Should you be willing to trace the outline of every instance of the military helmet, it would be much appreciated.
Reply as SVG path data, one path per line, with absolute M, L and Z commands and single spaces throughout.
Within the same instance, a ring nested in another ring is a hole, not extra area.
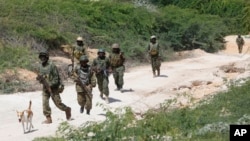
M 149 38 L 152 39 L 156 39 L 156 37 L 157 36 L 153 35 Z
M 84 61 L 88 62 L 89 61 L 87 56 L 86 55 L 82 55 L 79 60 L 80 61 Z
M 118 43 L 114 43 L 112 46 L 113 50 L 115 48 L 120 48 L 119 44 Z
M 79 36 L 78 38 L 77 36 L 77 41 L 83 41 L 83 38 Z
M 98 48 L 98 53 L 105 53 L 105 50 L 101 48 L 99 50 Z
M 47 50 L 41 50 L 39 53 L 39 59 L 42 55 L 43 56 L 49 57 L 49 54 Z

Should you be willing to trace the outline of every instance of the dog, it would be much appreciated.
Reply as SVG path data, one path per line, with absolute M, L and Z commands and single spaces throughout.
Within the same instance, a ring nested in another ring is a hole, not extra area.
M 33 113 L 31 109 L 31 105 L 32 103 L 30 100 L 28 109 L 21 112 L 17 111 L 17 114 L 19 123 L 22 123 L 23 128 L 23 132 L 26 133 L 25 130 L 25 122 L 26 124 L 26 131 L 27 129 L 29 133 L 31 130 L 31 128 L 34 128 L 32 123 Z

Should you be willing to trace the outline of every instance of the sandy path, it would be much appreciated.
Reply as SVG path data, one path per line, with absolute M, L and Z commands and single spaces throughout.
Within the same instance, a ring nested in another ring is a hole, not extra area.
M 250 56 L 249 54 L 238 54 L 234 47 L 235 36 L 229 36 L 225 38 L 230 42 L 227 43 L 228 49 L 219 53 L 213 54 L 209 54 L 199 50 L 192 51 L 197 55 L 195 57 L 172 62 L 168 62 L 162 63 L 161 72 L 161 76 L 153 79 L 150 65 L 137 67 L 132 69 L 125 73 L 125 83 L 124 88 L 127 89 L 131 88 L 135 91 L 122 93 L 115 91 L 114 81 L 112 75 L 110 78 L 110 98 L 111 103 L 107 105 L 104 101 L 100 99 L 98 91 L 96 87 L 93 92 L 94 95 L 93 100 L 93 108 L 90 115 L 82 114 L 79 113 L 79 105 L 77 104 L 75 88 L 73 85 L 67 86 L 61 96 L 63 103 L 70 106 L 72 109 L 72 116 L 74 120 L 68 122 L 72 125 L 78 126 L 87 121 L 100 121 L 105 119 L 105 113 L 101 107 L 94 106 L 98 103 L 102 103 L 106 106 L 113 109 L 118 107 L 131 106 L 134 111 L 138 112 L 142 112 L 150 108 L 155 107 L 160 103 L 167 99 L 171 99 L 176 97 L 176 93 L 180 93 L 184 90 L 192 93 L 193 98 L 200 99 L 211 92 L 223 89 L 222 85 L 218 85 L 227 74 L 222 73 L 219 67 L 231 63 L 239 64 L 246 69 L 244 73 L 234 73 L 230 79 L 236 79 L 250 76 L 249 70 Z M 29 141 L 36 137 L 54 135 L 58 125 L 65 120 L 65 113 L 56 108 L 52 101 L 51 102 L 53 123 L 48 125 L 40 124 L 44 119 L 42 112 L 42 106 L 41 91 L 35 91 L 37 92 L 10 94 L 12 95 L 0 95 L 0 111 L 1 115 L 0 124 L 0 137 L 1 141 L 11 141 L 16 140 Z M 35 128 L 31 133 L 23 134 L 21 123 L 18 123 L 16 115 L 16 110 L 22 110 L 27 108 L 29 100 L 32 100 L 32 109 L 34 113 L 33 123 Z M 183 89 L 179 90 L 172 90 L 182 85 L 190 85 L 191 82 L 196 80 L 205 81 L 211 81 L 213 85 L 217 84 L 218 86 L 206 85 L 193 88 L 190 90 Z M 188 100 L 184 98 L 183 99 L 179 99 L 182 104 L 187 104 Z M 245 39 L 248 45 L 250 44 L 250 39 Z M 206 88 L 211 87 L 209 90 Z

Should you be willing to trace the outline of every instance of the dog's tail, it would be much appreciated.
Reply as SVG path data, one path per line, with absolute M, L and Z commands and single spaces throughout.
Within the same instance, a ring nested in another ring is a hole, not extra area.
M 31 107 L 32 101 L 30 100 L 28 109 L 31 110 Z

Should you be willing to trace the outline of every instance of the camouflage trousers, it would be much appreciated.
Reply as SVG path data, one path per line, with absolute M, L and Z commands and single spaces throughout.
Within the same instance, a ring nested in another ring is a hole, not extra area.
M 83 107 L 87 110 L 91 110 L 92 108 L 92 94 L 88 94 L 87 92 L 77 92 L 77 98 L 78 104 L 82 107 Z
M 158 72 L 160 69 L 161 64 L 161 60 L 160 60 L 159 56 L 151 56 L 151 64 L 152 70 L 154 73 L 157 69 Z
M 97 80 L 98 88 L 101 94 L 104 94 L 105 96 L 109 96 L 109 89 L 108 85 L 109 83 L 108 76 L 106 76 L 103 74 L 97 74 L 96 76 Z
M 121 67 L 117 67 L 113 68 L 113 77 L 116 85 L 118 89 L 121 89 L 123 87 L 124 81 L 123 77 L 124 75 L 125 67 L 123 66 L 119 66 Z
M 47 91 L 43 90 L 42 97 L 43 110 L 43 114 L 46 116 L 50 116 L 51 114 L 51 109 L 49 103 L 50 96 L 52 99 L 52 100 L 56 106 L 57 107 L 61 110 L 64 111 L 66 111 L 68 107 L 64 104 L 62 103 L 60 95 L 57 90 L 52 90 L 53 94 L 53 96 L 51 96 L 50 95 Z
M 239 53 L 242 53 L 243 45 L 238 45 L 238 49 Z

